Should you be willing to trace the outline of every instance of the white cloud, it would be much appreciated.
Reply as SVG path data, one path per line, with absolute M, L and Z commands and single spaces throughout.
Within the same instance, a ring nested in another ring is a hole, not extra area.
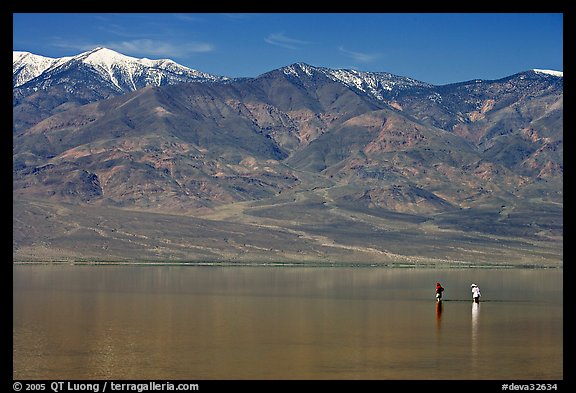
M 179 56 L 197 53 L 204 53 L 213 51 L 214 47 L 212 44 L 203 42 L 188 42 L 176 45 L 171 43 L 156 40 L 144 39 L 137 40 L 116 42 L 111 42 L 102 46 L 121 52 L 127 52 L 154 55 L 155 56 Z
M 198 22 L 203 22 L 205 19 L 201 17 L 196 14 L 174 14 L 175 18 L 182 21 L 195 23 Z
M 251 18 L 252 14 L 248 13 L 224 13 L 223 16 L 229 19 L 236 20 L 245 20 Z
M 370 62 L 380 57 L 380 54 L 376 53 L 366 53 L 348 50 L 341 46 L 339 48 L 338 46 L 338 51 L 344 55 L 353 59 L 360 62 L 365 63 Z
M 302 46 L 310 44 L 310 42 L 292 38 L 287 36 L 283 33 L 272 33 L 265 38 L 264 41 L 270 44 L 290 49 L 297 49 Z
M 90 50 L 96 47 L 103 47 L 111 49 L 127 55 L 136 56 L 165 57 L 177 57 L 191 54 L 212 52 L 215 48 L 212 44 L 204 42 L 188 42 L 180 44 L 175 44 L 159 40 L 145 39 L 103 42 L 85 43 L 74 43 L 67 41 L 56 42 L 52 45 L 62 48 L 74 49 L 80 51 L 85 51 Z

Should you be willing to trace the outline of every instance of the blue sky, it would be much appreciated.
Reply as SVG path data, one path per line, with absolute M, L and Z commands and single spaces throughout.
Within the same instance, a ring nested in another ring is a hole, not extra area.
M 14 13 L 13 18 L 13 49 L 51 57 L 72 56 L 100 45 L 133 57 L 168 58 L 188 67 L 213 74 L 234 77 L 251 77 L 297 62 L 303 62 L 316 66 L 387 72 L 438 85 L 475 79 L 497 79 L 522 71 L 535 68 L 563 71 L 563 13 L 280 13 L 224 14 L 210 13 L 188 14 L 158 13 Z

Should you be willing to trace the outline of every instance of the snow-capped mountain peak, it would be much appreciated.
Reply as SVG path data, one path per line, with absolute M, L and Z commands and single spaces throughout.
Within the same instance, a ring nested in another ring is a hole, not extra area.
M 410 78 L 396 75 L 384 72 L 370 72 L 347 69 L 333 69 L 329 68 L 312 66 L 305 63 L 295 63 L 280 69 L 285 75 L 300 79 L 310 77 L 315 73 L 319 73 L 336 82 L 341 83 L 354 90 L 359 91 L 380 101 L 385 101 L 395 95 L 404 90 L 412 88 L 430 88 L 432 85 Z
M 102 83 L 107 84 L 118 93 L 123 93 L 147 86 L 156 86 L 179 83 L 192 82 L 223 81 L 230 78 L 213 75 L 188 68 L 168 59 L 153 60 L 145 58 L 141 59 L 124 55 L 108 48 L 99 47 L 74 56 L 58 58 L 49 58 L 26 52 L 13 51 L 13 84 L 14 88 L 20 87 L 28 83 L 36 83 L 35 88 L 44 88 L 58 84 L 59 76 L 65 74 L 66 83 L 70 84 L 70 73 L 78 73 L 78 78 L 85 80 L 87 75 L 100 79 Z
M 99 47 L 90 51 L 82 53 L 75 57 L 82 59 L 85 63 L 89 64 L 100 65 L 106 65 L 110 66 L 117 63 L 138 62 L 138 59 L 121 54 L 112 50 L 105 48 Z
M 327 70 L 328 77 L 341 82 L 348 86 L 364 92 L 379 100 L 384 100 L 386 95 L 392 94 L 408 88 L 421 87 L 432 87 L 431 85 L 413 79 L 384 72 L 370 72 L 342 69 L 337 69 L 333 70 Z
M 123 67 L 127 69 L 135 70 L 139 68 L 166 70 L 177 73 L 189 73 L 205 79 L 212 79 L 216 80 L 229 79 L 224 77 L 219 77 L 188 68 L 177 63 L 170 59 L 162 59 L 154 60 L 146 58 L 137 58 L 121 54 L 110 49 L 100 47 L 78 55 L 77 58 L 81 59 L 84 63 L 107 69 L 119 68 Z
M 540 69 L 533 69 L 533 71 L 537 73 L 550 75 L 558 77 L 563 77 L 563 72 L 561 71 L 550 70 Z
M 318 71 L 318 68 L 309 65 L 305 63 L 300 62 L 296 63 L 281 68 L 281 71 L 286 75 L 298 78 L 304 76 L 300 73 L 303 73 L 308 76 L 312 76 L 314 71 Z
M 17 87 L 40 75 L 47 70 L 62 63 L 69 61 L 72 57 L 55 58 L 51 58 L 33 54 L 29 52 L 19 51 L 13 51 L 13 86 Z

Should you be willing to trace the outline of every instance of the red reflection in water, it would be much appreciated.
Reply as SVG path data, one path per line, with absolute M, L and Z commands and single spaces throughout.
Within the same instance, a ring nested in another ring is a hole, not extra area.
M 437 327 L 438 331 L 441 327 L 441 323 L 443 306 L 442 301 L 438 301 L 436 304 L 436 311 Z

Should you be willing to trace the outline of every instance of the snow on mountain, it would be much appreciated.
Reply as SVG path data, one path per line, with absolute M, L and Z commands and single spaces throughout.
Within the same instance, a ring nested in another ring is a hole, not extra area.
M 72 57 L 54 58 L 45 57 L 25 52 L 13 51 L 13 87 L 21 87 L 37 78 L 42 88 L 52 85 L 59 75 L 67 74 L 72 70 L 83 70 L 100 76 L 103 81 L 110 83 L 120 92 L 132 91 L 150 85 L 156 86 L 195 81 L 205 82 L 210 81 L 224 81 L 229 79 L 225 77 L 217 76 L 191 69 L 178 64 L 168 59 L 153 60 L 145 58 L 140 59 L 124 55 L 106 48 L 97 48 Z
M 131 90 L 135 90 L 145 85 L 153 85 L 157 86 L 193 80 L 204 81 L 214 81 L 226 79 L 191 69 L 180 65 L 168 59 L 152 60 L 145 58 L 140 59 L 124 55 L 106 48 L 97 48 L 92 51 L 86 52 L 77 56 L 85 64 L 91 65 L 95 69 L 103 74 L 104 77 L 108 77 L 117 87 L 121 88 L 126 84 Z
M 296 64 L 289 65 L 282 68 L 281 67 L 281 71 L 285 74 L 293 77 L 300 78 L 302 75 L 299 73 L 302 72 L 308 76 L 312 76 L 315 70 L 319 70 L 319 68 L 311 66 L 307 64 L 303 63 L 294 63 Z
M 297 78 L 311 77 L 315 72 L 319 73 L 336 82 L 341 83 L 351 88 L 364 93 L 378 100 L 383 101 L 406 89 L 413 88 L 430 88 L 434 86 L 414 79 L 383 72 L 371 72 L 343 69 L 333 69 L 322 67 L 316 67 L 303 63 L 296 63 L 279 69 L 286 75 Z
M 13 51 L 13 86 L 17 97 L 23 97 L 39 90 L 48 90 L 51 86 L 61 85 L 71 94 L 76 94 L 80 87 L 97 93 L 90 100 L 129 92 L 148 86 L 157 86 L 193 82 L 231 82 L 230 78 L 213 75 L 185 67 L 169 59 L 156 60 L 131 57 L 106 48 L 100 47 L 74 56 L 58 58 L 45 57 L 27 52 Z M 294 63 L 278 70 L 288 76 L 303 81 L 314 81 L 317 76 L 323 77 L 344 85 L 357 92 L 382 102 L 394 101 L 401 95 L 409 91 L 420 90 L 427 94 L 429 99 L 433 101 L 442 101 L 442 96 L 437 93 L 428 94 L 428 90 L 434 90 L 436 86 L 413 79 L 384 72 L 370 72 L 347 69 L 334 69 L 313 66 L 303 63 Z M 563 72 L 550 70 L 534 69 L 535 73 L 557 77 L 563 77 Z
M 17 51 L 13 51 L 13 86 L 17 87 L 38 76 L 48 69 L 63 63 L 71 59 L 71 57 L 55 58 L 51 58 L 33 54 L 29 52 Z
M 558 77 L 563 77 L 563 73 L 562 71 L 558 71 L 541 69 L 533 69 L 534 72 L 544 74 L 550 75 Z
M 380 100 L 385 100 L 384 94 L 415 87 L 431 87 L 433 86 L 407 77 L 399 76 L 383 72 L 368 72 L 353 70 L 338 69 L 334 70 L 326 69 L 327 74 L 333 79 L 341 82 L 348 86 L 362 91 Z

